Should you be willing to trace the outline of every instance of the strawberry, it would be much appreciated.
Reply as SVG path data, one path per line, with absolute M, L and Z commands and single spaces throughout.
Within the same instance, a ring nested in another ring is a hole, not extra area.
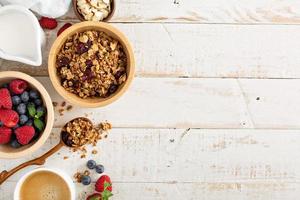
M 18 142 L 23 145 L 25 145 L 29 143 L 32 138 L 33 138 L 35 133 L 35 129 L 31 126 L 26 125 L 21 127 L 20 127 L 15 130 L 15 134 Z
M 11 81 L 9 86 L 11 91 L 16 94 L 21 94 L 25 91 L 28 86 L 27 82 L 23 80 L 19 79 L 14 79 L 16 80 Z
M 17 112 L 13 110 L 10 110 L 0 109 L 0 121 L 7 127 L 12 127 L 16 126 L 19 121 L 19 116 Z
M 109 177 L 110 176 L 104 175 L 100 177 L 96 183 L 95 191 L 96 190 L 98 192 L 102 192 L 106 189 L 110 191 L 112 191 L 111 181 Z
M 58 23 L 57 23 L 56 19 L 52 18 L 45 17 L 41 17 L 39 21 L 41 27 L 47 29 L 54 29 L 56 28 Z
M 0 108 L 2 108 L 2 107 L 6 109 L 12 109 L 12 102 L 10 93 L 8 89 L 7 88 L 3 88 L 1 89 L 0 90 Z
M 0 127 L 0 144 L 5 144 L 9 142 L 11 138 L 12 130 L 10 128 L 4 127 Z
M 71 23 L 67 23 L 65 24 L 58 30 L 57 35 L 58 36 L 65 30 L 71 26 L 73 25 Z
M 101 195 L 100 193 L 95 193 L 93 194 L 89 196 L 88 196 L 86 200 L 102 200 Z

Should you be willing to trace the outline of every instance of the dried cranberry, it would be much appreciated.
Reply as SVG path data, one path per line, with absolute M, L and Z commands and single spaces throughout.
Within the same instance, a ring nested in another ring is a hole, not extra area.
M 85 75 L 82 76 L 82 81 L 85 81 L 89 78 Z
M 57 66 L 60 67 L 68 66 L 70 63 L 70 62 L 69 58 L 68 58 L 64 56 L 64 57 L 59 58 L 57 61 Z
M 76 81 L 73 81 L 73 87 L 76 89 L 80 88 L 80 83 L 77 79 Z
M 86 69 L 82 78 L 83 81 L 92 79 L 94 77 L 94 73 L 89 69 Z
M 91 67 L 93 66 L 93 62 L 90 60 L 86 60 L 85 65 L 86 63 L 86 66 L 90 68 Z
M 118 89 L 118 85 L 112 84 L 109 88 L 108 92 L 110 93 L 108 94 L 112 94 Z
M 88 51 L 92 44 L 92 42 L 90 41 L 86 42 L 88 43 L 84 43 L 80 42 L 76 47 L 76 51 L 78 54 L 82 54 Z
M 88 40 L 86 44 L 85 44 L 88 49 L 92 46 L 92 41 Z

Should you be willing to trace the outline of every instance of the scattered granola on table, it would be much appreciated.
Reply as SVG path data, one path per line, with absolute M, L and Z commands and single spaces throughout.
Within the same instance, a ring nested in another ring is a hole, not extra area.
M 68 105 L 66 109 L 68 111 L 69 111 L 74 107 L 72 105 Z
M 100 97 L 105 98 L 116 92 L 117 90 L 127 79 L 126 69 L 127 65 L 127 60 L 126 55 L 120 42 L 101 31 L 91 30 L 87 31 L 76 33 L 67 39 L 57 56 L 56 65 L 57 69 L 57 73 L 60 78 L 62 86 L 68 91 L 73 93 L 82 98 L 95 97 Z

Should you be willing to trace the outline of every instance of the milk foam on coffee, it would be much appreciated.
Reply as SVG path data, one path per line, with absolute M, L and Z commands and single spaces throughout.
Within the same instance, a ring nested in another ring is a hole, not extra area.
M 39 171 L 32 174 L 28 177 L 26 178 L 21 187 L 20 196 L 20 200 L 71 200 L 71 193 L 69 188 L 67 184 L 64 179 L 57 174 L 53 172 L 47 171 Z

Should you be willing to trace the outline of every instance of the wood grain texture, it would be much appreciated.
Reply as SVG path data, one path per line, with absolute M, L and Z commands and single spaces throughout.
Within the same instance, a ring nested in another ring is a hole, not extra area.
M 300 26 L 295 26 L 249 25 L 238 26 L 228 25 L 208 25 L 186 24 L 113 24 L 127 35 L 133 46 L 136 60 L 136 75 L 142 77 L 216 77 L 267 78 L 300 78 L 300 59 L 298 50 L 300 47 L 300 41 L 298 37 L 300 33 Z M 0 70 L 14 70 L 26 72 L 32 75 L 47 75 L 47 56 L 50 48 L 56 36 L 56 30 L 46 32 L 47 36 L 47 41 L 43 50 L 43 65 L 39 67 L 31 67 L 27 65 L 9 61 L 1 61 Z
M 71 153 L 67 148 L 63 149 L 48 160 L 45 165 L 62 169 L 71 176 L 78 170 L 84 170 L 86 161 L 92 158 L 105 165 L 106 171 L 111 177 L 114 183 L 115 199 L 137 199 L 141 196 L 145 199 L 190 199 L 239 199 L 260 200 L 273 199 L 277 200 L 286 199 L 294 200 L 299 192 L 299 185 L 300 171 L 298 167 L 300 163 L 299 155 L 300 149 L 300 140 L 298 136 L 299 130 L 206 130 L 192 129 L 188 130 L 182 129 L 125 129 L 113 129 L 110 133 L 108 138 L 102 141 L 95 147 L 99 152 L 99 154 L 89 156 L 85 159 L 80 159 L 80 153 Z M 13 186 L 20 176 L 33 168 L 29 168 L 10 178 L 9 182 L 0 187 L 0 199 L 10 199 L 13 190 Z M 53 133 L 42 149 L 27 158 L 19 159 L 18 163 L 27 160 L 48 150 L 58 142 L 59 129 L 54 129 Z M 76 188 L 78 192 L 78 200 L 84 199 L 85 192 L 92 190 L 93 186 L 86 187 L 78 184 Z M 1 170 L 13 167 L 16 163 L 9 160 L 1 160 Z M 93 171 L 93 182 L 98 176 Z M 135 187 L 137 195 L 131 194 Z M 62 158 L 68 156 L 67 161 Z M 89 153 L 93 148 L 88 148 Z
M 225 1 L 219 0 L 150 0 L 116 0 L 116 11 L 113 17 L 110 21 L 113 22 L 154 22 L 191 23 L 223 23 L 246 24 L 300 24 L 300 3 L 296 0 L 287 0 L 283 1 L 277 0 L 254 0 L 250 1 L 246 0 L 229 0 Z M 76 19 L 74 12 L 71 10 L 63 19 L 68 21 Z
M 269 128 L 273 129 L 278 128 L 300 128 L 299 108 L 300 96 L 300 80 L 296 79 L 287 80 L 283 79 L 198 79 L 189 78 L 187 79 L 178 78 L 135 78 L 128 92 L 117 101 L 110 105 L 102 108 L 90 109 L 75 107 L 70 111 L 65 111 L 63 116 L 60 116 L 58 111 L 61 107 L 56 107 L 56 114 L 55 127 L 62 127 L 64 123 L 74 118 L 74 116 L 88 116 L 96 122 L 103 120 L 109 120 L 117 127 L 186 128 Z M 48 77 L 40 77 L 39 79 L 51 95 L 52 100 L 60 103 L 64 100 L 53 89 Z

